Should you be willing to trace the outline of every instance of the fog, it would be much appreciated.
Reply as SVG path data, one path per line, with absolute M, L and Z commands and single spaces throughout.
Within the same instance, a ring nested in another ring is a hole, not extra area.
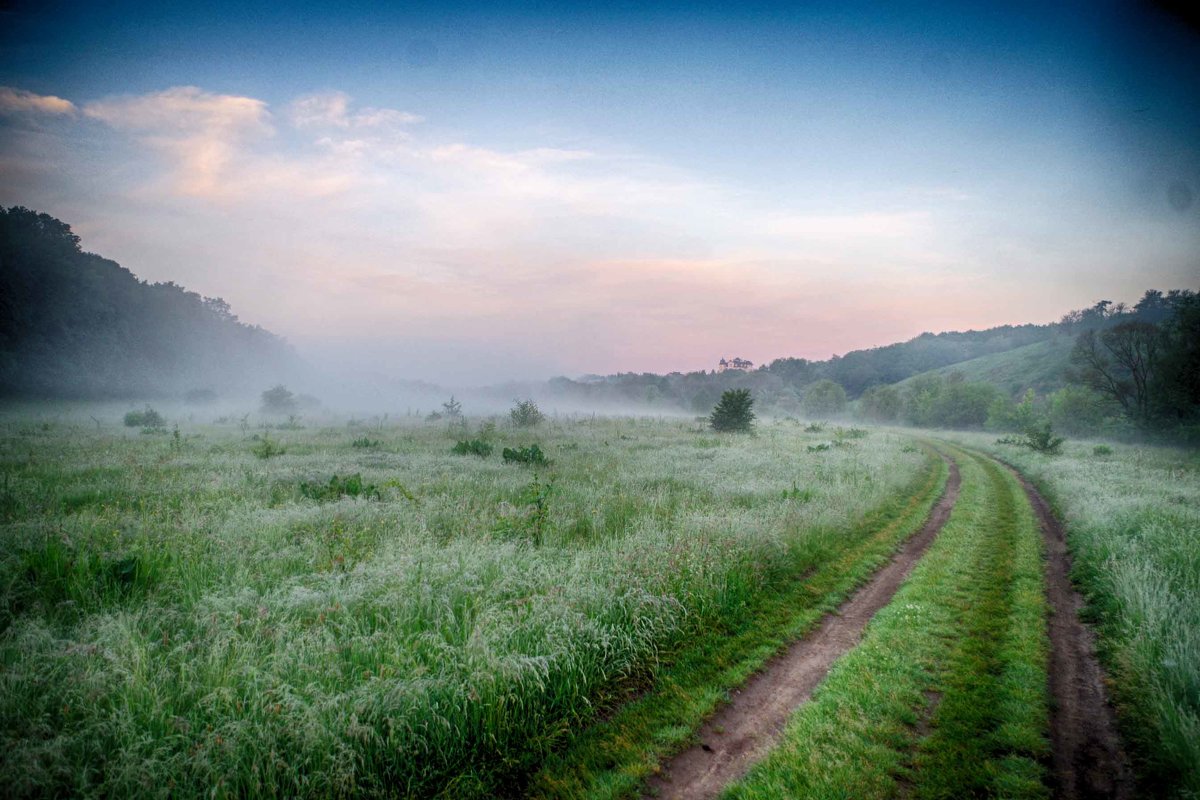
M 429 415 L 453 393 L 474 414 L 499 414 L 522 396 L 564 413 L 705 414 L 724 388 L 753 388 L 764 411 L 797 412 L 810 383 L 830 379 L 855 403 L 866 390 L 971 359 L 1083 332 L 1052 323 L 1104 300 L 1135 306 L 1147 292 L 1200 286 L 1200 108 L 1200 39 L 1185 19 L 1152 6 L 898 8 L 886 16 L 855 5 L 814 3 L 791 9 L 665 8 L 648 16 L 617 8 L 585 14 L 569 7 L 491 14 L 465 7 L 386 10 L 369 26 L 337 9 L 318 9 L 322 30 L 274 14 L 269 37 L 260 17 L 237 5 L 211 17 L 181 8 L 131 29 L 122 4 L 70 15 L 28 5 L 5 12 L 0 51 L 0 206 L 33 210 L 5 216 L 0 395 L 11 398 L 170 403 L 198 391 L 251 410 L 264 389 L 280 383 L 335 413 Z M 1033 335 L 995 333 L 896 350 L 892 359 L 861 354 L 930 333 L 997 329 L 1038 325 Z M 750 359 L 765 372 L 699 376 L 731 357 Z M 1011 400 L 1030 387 L 1049 397 L 1064 381 L 996 385 Z M 1062 373 L 1070 347 L 1048 344 Z

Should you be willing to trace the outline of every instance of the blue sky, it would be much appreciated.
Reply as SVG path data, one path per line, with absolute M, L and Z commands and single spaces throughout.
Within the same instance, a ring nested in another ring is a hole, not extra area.
M 598 372 L 705 368 L 722 355 L 824 357 L 933 330 L 1048 319 L 1097 299 L 1131 300 L 1147 287 L 1196 286 L 1200 279 L 1200 60 L 1195 32 L 1168 16 L 1117 3 L 869 7 L 846 3 L 747 6 L 611 4 L 584 11 L 553 4 L 405 6 L 241 3 L 195 5 L 19 3 L 3 17 L 0 58 L 0 203 L 33 206 L 72 222 L 89 246 L 151 280 L 171 280 L 228 299 L 243 317 L 281 332 L 318 357 L 356 357 L 432 380 L 459 381 Z

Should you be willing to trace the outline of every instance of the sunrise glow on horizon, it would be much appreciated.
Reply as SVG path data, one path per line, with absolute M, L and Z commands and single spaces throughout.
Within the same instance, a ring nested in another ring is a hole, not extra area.
M 136 4 L 23 6 L 4 13 L 0 42 L 0 204 L 33 207 L 70 223 L 87 249 L 114 259 L 145 280 L 175 282 L 229 302 L 242 319 L 281 333 L 313 358 L 381 365 L 416 378 L 461 385 L 568 374 L 712 369 L 721 356 L 821 358 L 936 331 L 1044 321 L 1102 298 L 1132 302 L 1147 288 L 1196 287 L 1200 280 L 1200 84 L 1196 33 L 1176 19 L 1122 5 L 1016 5 L 985 11 L 823 4 L 730 11 L 710 6 L 490 7 L 269 6 L 243 2 L 168 12 Z

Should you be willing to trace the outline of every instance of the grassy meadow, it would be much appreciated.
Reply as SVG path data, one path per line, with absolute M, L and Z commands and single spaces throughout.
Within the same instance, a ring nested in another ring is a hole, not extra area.
M 185 421 L 169 432 L 145 434 L 120 426 L 120 416 L 81 417 L 45 412 L 6 415 L 0 423 L 0 597 L 0 779 L 10 796 L 252 796 L 492 795 L 519 788 L 553 750 L 631 691 L 652 688 L 689 650 L 747 627 L 764 604 L 825 565 L 829 592 L 842 591 L 868 561 L 838 558 L 863 541 L 862 524 L 922 491 L 931 497 L 936 461 L 902 435 L 878 431 L 857 439 L 792 423 L 765 424 L 754 437 L 713 435 L 689 420 L 553 419 L 532 430 L 410 421 L 283 430 Z M 535 467 L 504 462 L 500 451 L 537 443 L 551 463 Z M 495 445 L 487 457 L 451 454 L 456 441 L 477 438 Z

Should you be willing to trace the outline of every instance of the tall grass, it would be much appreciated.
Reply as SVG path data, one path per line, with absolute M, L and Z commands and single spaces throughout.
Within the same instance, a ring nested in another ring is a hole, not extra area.
M 994 444 L 980 436 L 972 441 L 991 448 L 1032 477 L 1064 518 L 1074 562 L 1072 577 L 1085 596 L 1089 621 L 1095 624 L 1101 657 L 1111 676 L 1110 691 L 1115 701 L 1123 735 L 1132 744 L 1142 788 L 1147 796 L 1200 798 L 1200 460 L 1194 452 L 1113 444 L 1097 449 L 1095 442 L 1069 442 L 1061 456 L 1048 457 Z
M 860 518 L 913 483 L 923 459 L 886 434 L 817 454 L 805 450 L 816 439 L 793 425 L 765 426 L 755 438 L 704 440 L 685 423 L 648 420 L 547 421 L 535 436 L 554 464 L 539 475 L 494 458 L 464 459 L 450 454 L 453 433 L 437 426 L 383 427 L 373 448 L 353 447 L 343 428 L 277 432 L 284 454 L 261 460 L 238 427 L 185 426 L 180 438 L 125 436 L 123 430 L 8 420 L 0 432 L 0 593 L 0 781 L 11 795 L 264 796 L 487 795 L 533 769 L 569 730 L 591 719 L 605 691 L 652 675 L 662 654 L 709 621 L 734 618 Z M 357 475 L 378 490 L 370 496 L 312 499 L 301 487 L 327 484 L 334 475 Z M 535 439 L 513 431 L 497 444 L 526 447 Z

